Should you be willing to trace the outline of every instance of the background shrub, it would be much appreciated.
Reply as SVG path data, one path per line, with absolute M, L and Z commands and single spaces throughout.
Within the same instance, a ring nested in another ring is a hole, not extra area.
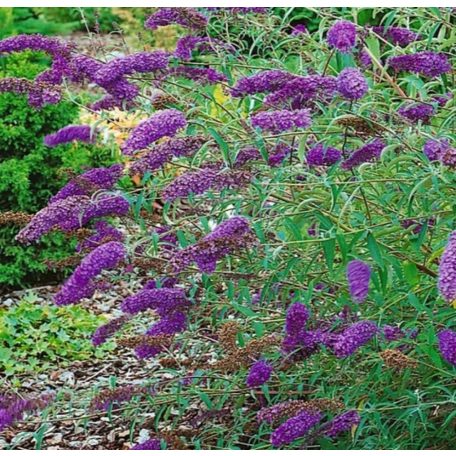
M 32 213 L 40 209 L 55 192 L 68 180 L 63 170 L 68 169 L 78 172 L 86 168 L 109 162 L 109 151 L 102 147 L 73 145 L 48 148 L 43 145 L 43 137 L 68 124 L 77 123 L 79 108 L 73 103 L 65 101 L 57 105 L 49 105 L 40 110 L 29 107 L 25 96 L 6 93 L 0 95 L 0 203 L 3 211 L 8 211 Z M 43 280 L 50 277 L 43 262 L 45 258 L 57 259 L 67 256 L 74 246 L 59 233 L 48 236 L 43 245 L 38 248 L 34 246 L 24 247 L 13 241 L 18 231 L 18 226 L 0 226 L 0 286 L 24 286 L 38 283 Z M 0 60 L 1 68 L 0 73 L 1 77 L 23 77 L 31 79 L 46 68 L 47 58 L 37 54 L 26 53 L 12 56 Z

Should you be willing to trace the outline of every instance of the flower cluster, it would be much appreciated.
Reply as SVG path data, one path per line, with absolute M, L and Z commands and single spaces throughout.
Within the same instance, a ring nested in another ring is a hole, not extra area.
M 424 51 L 412 54 L 390 57 L 387 62 L 390 67 L 397 71 L 406 71 L 420 74 L 427 77 L 432 78 L 451 71 L 452 67 L 446 55 L 442 53 L 438 53 L 430 51 Z
M 31 35 L 24 34 L 10 37 L 0 41 L 0 53 L 8 53 L 19 52 L 27 50 L 40 51 L 46 53 L 52 57 L 52 64 L 50 69 L 45 71 L 36 77 L 34 81 L 55 85 L 61 84 L 64 76 L 68 75 L 70 71 L 70 63 L 73 47 L 55 38 L 35 34 Z
M 150 118 L 142 122 L 134 128 L 127 140 L 121 146 L 122 152 L 126 155 L 132 155 L 137 151 L 144 149 L 157 140 L 164 137 L 174 137 L 178 131 L 186 126 L 187 123 L 185 117 L 180 111 L 173 109 L 169 109 L 167 110 L 159 111 Z
M 344 432 L 349 431 L 353 426 L 357 426 L 360 422 L 360 418 L 359 413 L 355 410 L 350 410 L 340 415 L 337 416 L 332 420 L 328 423 L 327 428 L 325 435 L 331 438 L 333 438 Z
M 171 68 L 168 70 L 166 76 L 174 76 L 186 78 L 198 82 L 209 84 L 215 84 L 221 82 L 226 82 L 227 78 L 224 74 L 212 68 L 202 68 L 186 66 L 182 65 Z
M 414 123 L 421 121 L 426 124 L 430 122 L 431 118 L 435 113 L 435 108 L 431 104 L 421 103 L 412 103 L 401 106 L 398 110 L 398 114 L 410 121 Z
M 231 95 L 234 97 L 240 97 L 257 94 L 275 92 L 288 82 L 295 79 L 297 76 L 288 72 L 280 70 L 265 70 L 267 71 L 262 71 L 252 76 L 245 77 L 238 79 L 231 91 Z
M 123 233 L 118 230 L 105 221 L 101 220 L 96 222 L 94 227 L 96 232 L 94 234 L 83 240 L 76 246 L 76 252 L 89 252 L 101 245 L 113 241 L 121 242 L 125 239 Z
M 357 34 L 355 25 L 351 22 L 343 20 L 339 20 L 329 30 L 327 36 L 327 41 L 330 47 L 334 48 L 338 50 L 343 53 L 350 53 L 355 45 L 356 43 L 356 38 Z
M 144 155 L 132 164 L 132 165 L 129 169 L 129 175 L 142 174 L 156 170 L 160 168 L 167 163 L 171 161 L 173 157 L 192 157 L 202 146 L 207 140 L 202 136 L 188 136 L 172 138 L 154 146 Z
M 341 167 L 344 169 L 351 169 L 364 163 L 371 162 L 379 159 L 386 145 L 381 139 L 376 139 L 371 142 L 352 152 L 348 158 L 342 162 Z
M 187 60 L 191 59 L 193 52 L 208 53 L 214 53 L 218 48 L 225 49 L 230 49 L 232 48 L 222 41 L 214 38 L 197 36 L 188 35 L 183 37 L 178 40 L 175 51 L 174 52 L 174 56 L 182 60 Z
M 441 353 L 443 357 L 446 361 L 456 367 L 456 332 L 448 329 L 443 331 L 439 332 L 438 336 L 439 346 Z
M 95 131 L 94 133 L 89 125 L 69 125 L 64 127 L 56 132 L 45 137 L 43 143 L 48 147 L 55 147 L 60 144 L 63 144 L 75 141 L 79 141 L 89 143 L 95 141 Z
M 121 310 L 130 314 L 135 314 L 149 309 L 153 309 L 161 316 L 166 316 L 178 310 L 184 309 L 190 305 L 190 302 L 186 296 L 185 290 L 178 288 L 161 288 L 157 289 L 153 288 L 151 289 L 144 289 L 137 293 L 125 299 L 121 305 Z
M 53 394 L 44 394 L 37 398 L 24 398 L 14 394 L 0 394 L 0 432 L 1 432 L 18 420 L 22 419 L 25 413 L 43 409 L 50 403 L 53 398 Z
M 359 303 L 364 302 L 367 296 L 369 289 L 369 283 L 371 274 L 371 270 L 369 266 L 365 263 L 359 260 L 352 260 L 347 266 L 347 278 L 349 286 L 350 294 L 354 302 Z
M 121 80 L 124 76 L 136 73 L 148 73 L 155 72 L 166 69 L 168 65 L 169 54 L 163 51 L 157 51 L 153 52 L 142 52 L 114 59 L 103 65 L 94 73 L 93 80 L 102 87 L 108 86 L 116 81 Z
M 95 289 L 93 279 L 105 269 L 112 269 L 118 266 L 126 257 L 126 250 L 122 243 L 118 242 L 112 241 L 98 247 L 88 254 L 54 297 L 54 302 L 59 306 L 73 304 L 92 295 Z
M 28 95 L 28 101 L 30 105 L 38 109 L 39 109 L 48 104 L 57 104 L 61 99 L 62 95 L 60 87 L 42 82 L 31 81 L 23 78 L 2 78 L 0 81 L 0 93 L 7 93 L 24 94 Z
M 171 261 L 174 270 L 180 271 L 189 266 L 195 261 L 201 272 L 210 273 L 215 271 L 217 261 L 229 254 L 239 249 L 249 247 L 253 242 L 253 235 L 248 222 L 245 218 L 237 216 L 224 221 L 211 232 L 195 244 L 176 252 Z
M 420 39 L 421 39 L 421 35 L 408 29 L 404 27 L 400 27 L 388 26 L 390 27 L 382 26 L 375 26 L 371 28 L 376 34 L 386 39 L 390 40 L 393 44 L 405 47 L 411 43 Z
M 308 106 L 312 107 L 312 102 L 317 100 L 328 101 L 332 99 L 336 91 L 337 82 L 334 76 L 309 75 L 309 76 L 295 77 L 284 83 L 265 98 L 265 104 L 269 106 L 279 107 L 280 106 L 290 107 L 293 109 L 300 109 Z
M 334 354 L 339 358 L 345 358 L 353 354 L 363 345 L 370 341 L 375 336 L 378 331 L 377 325 L 370 321 L 362 321 L 355 323 L 338 335 L 332 347 Z
M 130 449 L 132 450 L 161 450 L 161 443 L 160 439 L 150 439 L 140 443 L 139 443 L 135 445 Z
M 162 194 L 164 201 L 173 201 L 179 198 L 184 198 L 190 195 L 200 195 L 211 189 L 220 191 L 226 188 L 237 188 L 242 186 L 249 182 L 251 177 L 248 173 L 242 171 L 222 170 L 218 169 L 218 166 L 208 166 L 197 171 L 190 171 L 185 173 L 178 177 L 163 190 Z
M 91 339 L 94 346 L 98 346 L 104 343 L 121 329 L 130 319 L 130 315 L 123 315 L 119 317 L 114 319 L 99 327 L 93 334 Z
M 94 168 L 74 178 L 67 184 L 55 195 L 50 199 L 50 203 L 65 199 L 71 196 L 84 195 L 88 196 L 99 190 L 110 190 L 119 179 L 121 176 L 123 169 L 123 165 L 119 164 L 115 164 L 107 168 Z
M 449 237 L 445 250 L 441 258 L 439 268 L 438 287 L 441 294 L 445 299 L 447 301 L 451 303 L 456 299 L 456 231 L 453 231 Z
M 261 112 L 251 117 L 252 126 L 258 128 L 275 133 L 280 133 L 295 128 L 308 128 L 312 123 L 309 109 L 301 109 L 293 111 L 287 110 L 282 110 L 266 112 Z
M 430 161 L 435 161 L 439 160 L 450 146 L 448 140 L 442 139 L 430 139 L 425 142 L 423 149 L 423 152 L 427 157 Z
M 337 89 L 341 95 L 349 100 L 356 100 L 360 99 L 367 93 L 368 89 L 367 81 L 363 75 L 358 69 L 354 68 L 345 68 L 339 75 L 337 79 Z
M 60 199 L 50 204 L 38 212 L 27 225 L 20 231 L 16 237 L 18 241 L 25 244 L 33 242 L 41 238 L 43 235 L 56 228 L 61 230 L 67 232 L 80 228 L 87 224 L 90 220 L 108 216 L 121 216 L 127 214 L 129 209 L 129 204 L 127 200 L 121 196 L 115 195 L 103 195 L 93 200 L 86 196 L 77 195 L 79 196 L 70 196 L 64 199 Z
M 318 412 L 315 413 L 304 411 L 286 421 L 277 428 L 271 435 L 271 442 L 274 447 L 279 447 L 291 443 L 297 439 L 304 436 L 315 426 L 322 420 L 322 414 Z
M 325 146 L 324 144 L 320 143 L 311 148 L 306 155 L 306 159 L 308 166 L 312 167 L 321 166 L 330 166 L 336 163 L 341 159 L 342 155 L 341 151 L 337 149 L 330 147 Z
M 148 17 L 144 24 L 146 28 L 153 30 L 157 29 L 159 27 L 174 24 L 178 24 L 184 27 L 195 29 L 204 29 L 207 24 L 207 18 L 193 8 L 186 8 L 175 7 L 171 8 L 161 8 L 152 15 Z
M 273 371 L 273 367 L 267 362 L 263 360 L 261 360 L 254 363 L 251 367 L 247 376 L 246 383 L 249 388 L 253 388 L 258 387 L 262 385 L 268 381 Z

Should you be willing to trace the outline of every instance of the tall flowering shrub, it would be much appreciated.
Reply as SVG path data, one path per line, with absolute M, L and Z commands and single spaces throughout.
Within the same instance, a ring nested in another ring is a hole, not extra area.
M 403 415 L 414 421 L 417 407 L 429 428 L 452 432 L 449 420 L 442 419 L 433 405 L 445 403 L 454 371 L 454 317 L 447 301 L 453 303 L 455 290 L 451 192 L 455 151 L 454 135 L 448 125 L 455 119 L 453 102 L 448 92 L 455 61 L 448 43 L 432 50 L 435 10 L 418 9 L 426 20 L 419 32 L 392 23 L 361 25 L 342 11 L 321 12 L 321 29 L 297 27 L 267 8 L 162 8 L 145 20 L 146 33 L 175 24 L 182 32 L 174 52 L 151 51 L 121 55 L 108 61 L 41 37 L 14 37 L 0 43 L 7 53 L 36 47 L 51 54 L 52 66 L 33 81 L 33 91 L 20 91 L 38 109 L 30 94 L 39 89 L 41 105 L 60 102 L 48 95 L 59 92 L 64 84 L 93 98 L 88 108 L 115 125 L 69 125 L 43 138 L 48 147 L 67 142 L 95 142 L 116 132 L 115 114 L 123 110 L 136 117 L 131 128 L 115 136 L 119 163 L 108 168 L 96 168 L 74 177 L 17 235 L 17 243 L 35 243 L 52 230 L 79 237 L 75 270 L 54 296 L 57 306 L 90 301 L 109 281 L 131 280 L 133 284 L 119 301 L 119 316 L 98 329 L 91 340 L 97 346 L 112 337 L 158 369 L 169 369 L 172 378 L 164 385 L 152 375 L 150 387 L 125 387 L 102 392 L 91 401 L 100 410 L 114 410 L 134 397 L 149 395 L 145 408 L 163 404 L 170 396 L 182 411 L 157 415 L 149 440 L 135 441 L 134 449 L 187 448 L 340 448 L 364 449 L 399 441 L 407 430 Z M 231 40 L 230 26 L 250 31 L 258 26 L 269 32 L 263 43 L 245 47 L 246 40 Z M 402 446 L 418 448 L 447 444 L 438 432 Z M 448 38 L 454 10 L 439 9 L 445 20 L 439 33 Z M 149 322 L 146 331 L 124 331 L 124 327 L 139 328 L 139 321 Z M 183 412 L 194 399 L 198 405 L 195 416 Z M 219 418 L 221 433 L 212 423 Z M 18 92 L 12 83 L 4 89 Z

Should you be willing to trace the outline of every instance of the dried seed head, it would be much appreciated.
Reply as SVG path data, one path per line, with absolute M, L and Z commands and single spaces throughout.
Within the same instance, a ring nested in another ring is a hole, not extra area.
M 401 370 L 407 368 L 413 368 L 411 369 L 417 368 L 418 362 L 414 359 L 406 355 L 399 350 L 392 349 L 388 349 L 379 354 L 380 356 L 388 368 L 397 369 Z
M 25 212 L 19 212 L 8 211 L 0 213 L 0 226 L 8 224 L 12 224 L 18 226 L 23 226 L 28 224 L 31 220 L 34 215 L 23 213 Z
M 218 333 L 219 341 L 222 348 L 226 353 L 235 353 L 238 349 L 236 341 L 237 335 L 240 329 L 240 325 L 236 322 L 228 322 L 222 325 Z

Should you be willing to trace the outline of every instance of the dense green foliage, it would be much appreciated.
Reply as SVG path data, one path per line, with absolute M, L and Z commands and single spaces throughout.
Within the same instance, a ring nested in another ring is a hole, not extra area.
M 105 355 L 106 351 L 112 348 L 112 343 L 96 350 L 87 338 L 105 320 L 84 309 L 77 307 L 59 309 L 51 305 L 36 302 L 35 297 L 31 295 L 19 303 L 8 308 L 0 309 L 0 371 L 11 379 L 15 375 L 36 373 L 67 366 L 73 361 L 91 359 L 95 356 L 100 357 Z
M 8 211 L 32 213 L 40 209 L 68 178 L 64 171 L 68 169 L 76 173 L 85 168 L 108 162 L 110 153 L 102 147 L 63 146 L 51 149 L 44 146 L 43 137 L 68 124 L 77 122 L 79 108 L 71 102 L 63 102 L 57 105 L 49 105 L 39 111 L 29 106 L 26 97 L 6 93 L 0 95 L 0 202 L 2 211 Z M 9 225 L 0 227 L 0 288 L 5 285 L 22 286 L 39 282 L 48 270 L 43 262 L 45 258 L 59 259 L 68 254 L 75 245 L 68 246 L 68 240 L 58 233 L 50 236 L 44 244 L 38 247 L 23 247 L 14 242 L 14 237 L 18 231 L 18 227 Z M 42 56 L 27 53 L 0 59 L 0 76 L 32 78 L 45 69 L 48 60 Z

